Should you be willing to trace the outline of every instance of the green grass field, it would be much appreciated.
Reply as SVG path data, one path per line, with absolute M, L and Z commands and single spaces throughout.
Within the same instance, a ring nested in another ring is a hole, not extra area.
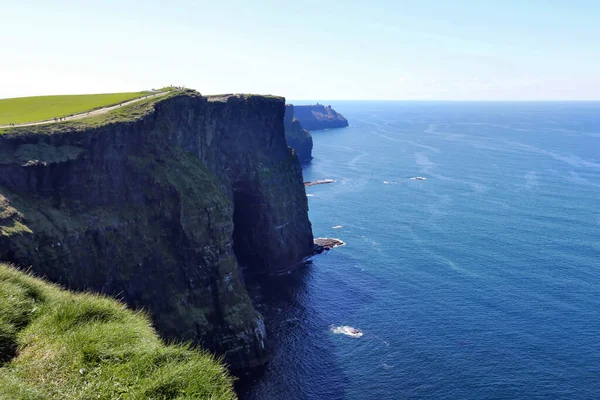
M 93 399 L 235 399 L 231 379 L 224 366 L 207 354 L 184 345 L 165 345 L 154 331 L 148 318 L 142 313 L 131 311 L 115 300 L 93 294 L 75 294 L 15 269 L 0 262 L 0 399 L 24 400 Z
M 87 95 L 68 95 L 46 96 L 15 98 L 0 100 L 0 125 L 12 124 L 40 121 L 77 114 L 112 105 L 144 96 L 152 93 L 150 92 L 131 92 L 129 93 L 95 94 Z
M 193 90 L 188 89 L 184 91 L 175 90 L 168 88 L 159 89 L 158 92 L 168 92 L 164 95 L 150 97 L 123 107 L 118 107 L 110 112 L 98 115 L 90 115 L 85 118 L 65 121 L 40 125 L 28 126 L 4 127 L 0 128 L 0 135 L 8 134 L 17 135 L 47 135 L 64 133 L 69 132 L 81 131 L 92 128 L 96 128 L 107 125 L 134 121 L 139 119 L 153 111 L 156 104 L 170 98 L 177 96 L 201 96 L 201 94 Z

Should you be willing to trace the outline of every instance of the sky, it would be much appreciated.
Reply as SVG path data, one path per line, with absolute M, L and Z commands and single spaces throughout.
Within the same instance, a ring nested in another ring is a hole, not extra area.
M 600 2 L 584 0 L 505 0 L 501 1 L 389 0 L 354 1 L 180 0 L 26 1 L 0 0 L 0 98 L 40 95 L 136 91 L 172 85 L 191 87 L 204 94 L 231 93 L 252 93 L 282 95 L 289 99 L 338 100 L 600 100 Z

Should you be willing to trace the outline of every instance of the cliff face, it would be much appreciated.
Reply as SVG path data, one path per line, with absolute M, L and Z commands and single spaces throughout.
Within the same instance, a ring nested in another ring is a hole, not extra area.
M 286 105 L 284 121 L 285 135 L 288 145 L 295 150 L 300 162 L 306 162 L 312 160 L 312 152 L 313 144 L 312 137 L 308 131 L 304 129 L 298 120 L 294 116 L 294 105 Z
M 196 341 L 221 355 L 236 368 L 252 367 L 264 362 L 266 354 L 264 325 L 261 315 L 254 310 L 238 275 L 238 260 L 259 273 L 276 273 L 291 267 L 301 258 L 310 254 L 314 246 L 299 162 L 287 147 L 283 129 L 284 99 L 255 96 L 225 96 L 206 98 L 194 92 L 186 92 L 158 102 L 153 111 L 133 121 L 62 133 L 0 135 L 0 259 L 32 267 L 36 273 L 74 289 L 89 289 L 121 297 L 132 307 L 148 309 L 156 327 L 165 337 Z
M 347 127 L 349 122 L 342 115 L 338 113 L 329 106 L 326 107 L 322 105 L 318 104 L 317 105 L 299 106 L 294 106 L 294 116 L 300 123 L 302 127 L 310 131 L 316 130 Z

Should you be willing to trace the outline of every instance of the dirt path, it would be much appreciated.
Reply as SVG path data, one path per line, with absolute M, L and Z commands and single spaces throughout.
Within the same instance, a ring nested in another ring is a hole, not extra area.
M 52 119 L 42 121 L 25 123 L 10 125 L 0 125 L 0 128 L 18 127 L 35 126 L 39 125 L 50 124 L 67 121 L 81 119 L 98 115 L 105 114 L 111 111 L 124 106 L 150 98 L 162 96 L 167 94 L 171 92 L 161 92 L 156 94 L 145 96 L 131 100 L 112 106 L 102 108 L 87 112 L 85 112 L 66 117 L 63 117 L 60 121 Z

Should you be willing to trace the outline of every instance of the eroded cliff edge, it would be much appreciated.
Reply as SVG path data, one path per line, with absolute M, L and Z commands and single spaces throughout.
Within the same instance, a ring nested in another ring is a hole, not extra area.
M 148 309 L 157 328 L 164 337 L 195 341 L 223 356 L 235 368 L 253 367 L 264 362 L 266 357 L 264 324 L 261 315 L 254 310 L 238 274 L 238 260 L 259 273 L 281 272 L 312 252 L 313 238 L 307 212 L 308 207 L 298 160 L 285 143 L 283 122 L 284 98 L 228 95 L 205 98 L 193 90 L 172 95 L 156 103 L 134 120 L 85 129 L 51 128 L 0 135 L 0 259 L 31 267 L 38 274 L 73 289 L 98 291 L 123 298 L 131 307 Z

